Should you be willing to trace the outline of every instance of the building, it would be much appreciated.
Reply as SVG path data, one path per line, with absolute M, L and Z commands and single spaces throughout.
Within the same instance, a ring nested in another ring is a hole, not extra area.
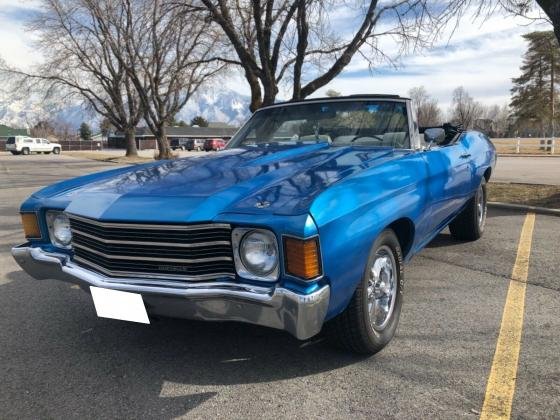
M 7 140 L 8 137 L 19 136 L 28 136 L 29 134 L 27 129 L 16 129 L 0 124 L 0 140 Z
M 206 139 L 217 138 L 225 140 L 229 140 L 239 128 L 231 126 L 220 124 L 216 126 L 211 123 L 208 127 L 192 127 L 188 126 L 182 127 L 177 126 L 171 127 L 167 127 L 167 137 L 170 142 L 175 139 L 183 140 L 188 139 Z M 152 149 L 156 149 L 157 145 L 155 137 L 148 127 L 140 127 L 136 129 L 135 137 L 138 150 Z M 120 132 L 110 133 L 108 140 L 108 148 L 115 148 L 122 149 L 126 148 L 124 134 Z

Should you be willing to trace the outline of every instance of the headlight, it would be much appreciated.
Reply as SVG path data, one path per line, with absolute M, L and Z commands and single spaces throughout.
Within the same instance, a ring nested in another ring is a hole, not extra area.
M 236 269 L 239 275 L 246 278 L 258 280 L 273 281 L 277 280 L 278 276 L 278 265 L 279 255 L 277 242 L 273 233 L 269 231 L 260 229 L 234 229 L 233 234 L 233 240 Z
M 63 212 L 55 211 L 47 211 L 46 218 L 50 239 L 53 245 L 63 248 L 71 248 L 70 244 L 72 239 L 72 234 L 70 229 L 70 225 L 68 217 Z

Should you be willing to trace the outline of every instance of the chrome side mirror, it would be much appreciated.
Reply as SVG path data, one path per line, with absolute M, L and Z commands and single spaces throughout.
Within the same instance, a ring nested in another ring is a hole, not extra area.
M 438 144 L 442 143 L 445 139 L 446 134 L 444 129 L 442 128 L 429 128 L 424 131 L 424 140 L 427 144 L 428 142 L 429 147 L 433 146 L 434 144 Z

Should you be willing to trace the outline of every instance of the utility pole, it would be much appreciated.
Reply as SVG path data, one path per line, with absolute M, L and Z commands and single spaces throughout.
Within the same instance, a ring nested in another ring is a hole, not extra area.
M 550 46 L 551 62 L 551 89 L 550 93 L 551 97 L 551 128 L 552 134 L 551 132 L 552 137 L 551 146 L 551 154 L 555 154 L 555 108 L 556 110 L 555 103 L 555 96 L 556 98 L 555 89 L 555 67 L 556 61 L 554 47 L 553 42 L 549 41 Z

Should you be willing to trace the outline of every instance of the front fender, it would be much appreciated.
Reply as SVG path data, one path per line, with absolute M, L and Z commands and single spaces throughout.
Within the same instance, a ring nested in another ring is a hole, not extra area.
M 311 213 L 318 227 L 323 257 L 324 271 L 331 285 L 331 299 L 326 319 L 334 317 L 346 308 L 364 272 L 369 252 L 375 240 L 381 231 L 399 219 L 406 218 L 412 221 L 416 232 L 421 234 L 422 222 L 427 198 L 426 179 L 426 164 L 418 153 L 412 153 L 399 159 L 361 173 L 333 186 L 321 194 L 314 202 L 311 208 Z

